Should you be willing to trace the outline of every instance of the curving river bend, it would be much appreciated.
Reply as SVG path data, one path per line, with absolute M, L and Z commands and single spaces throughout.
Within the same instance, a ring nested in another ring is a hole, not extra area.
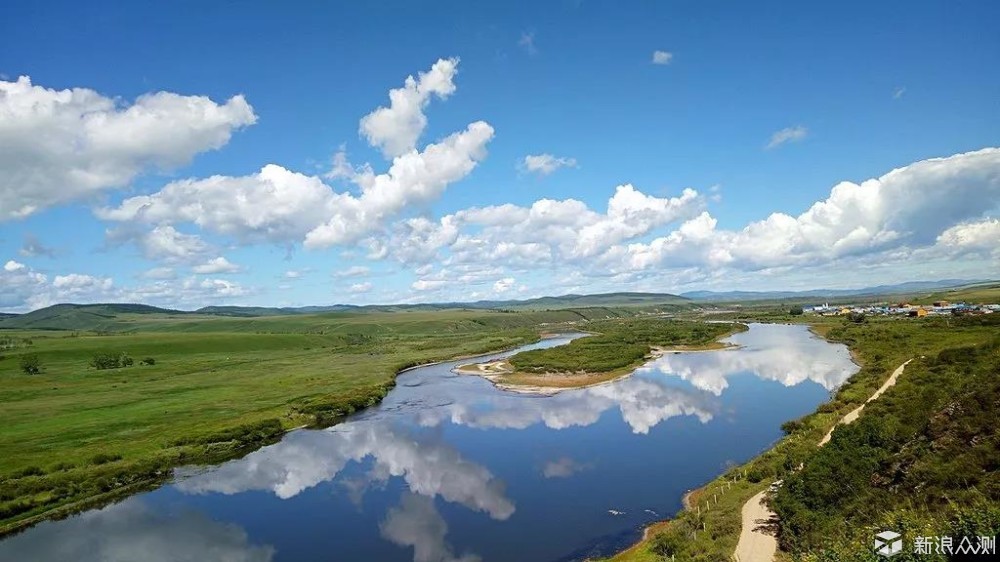
M 424 367 L 407 372 L 381 404 L 329 429 L 290 432 L 281 442 L 214 468 L 179 469 L 172 484 L 107 507 L 40 525 L 0 542 L 0 560 L 158 560 L 452 562 L 519 562 L 577 560 L 610 553 L 635 541 L 644 524 L 678 512 L 682 494 L 769 447 L 780 435 L 782 422 L 807 414 L 857 370 L 846 348 L 814 337 L 804 326 L 751 324 L 750 330 L 727 338 L 740 349 L 666 355 L 639 368 L 632 376 L 608 384 L 541 397 L 502 392 L 480 377 L 453 374 L 453 367 L 468 360 Z M 526 348 L 564 344 L 571 336 L 544 341 Z

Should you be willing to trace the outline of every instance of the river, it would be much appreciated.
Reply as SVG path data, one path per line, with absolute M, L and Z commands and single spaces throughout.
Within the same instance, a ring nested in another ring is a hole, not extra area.
M 602 385 L 541 397 L 500 391 L 483 378 L 451 372 L 462 361 L 426 366 L 404 373 L 382 403 L 326 430 L 296 430 L 275 444 L 219 466 L 178 469 L 171 484 L 61 521 L 48 521 L 0 542 L 1 560 L 202 561 L 555 562 L 609 554 L 636 540 L 644 524 L 677 513 L 683 493 L 765 450 L 781 436 L 780 424 L 811 412 L 857 370 L 846 348 L 817 338 L 803 326 L 752 324 L 749 330 L 726 339 L 740 348 L 708 352 L 669 354 L 638 368 L 632 376 Z M 561 345 L 573 336 L 542 341 L 526 348 Z

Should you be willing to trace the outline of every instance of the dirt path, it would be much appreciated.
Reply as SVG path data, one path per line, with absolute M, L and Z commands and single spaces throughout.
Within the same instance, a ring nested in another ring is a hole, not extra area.
M 849 424 L 858 419 L 860 414 L 867 404 L 877 399 L 889 388 L 895 385 L 899 376 L 902 374 L 906 366 L 912 359 L 905 362 L 895 369 L 887 381 L 863 404 L 846 415 L 826 433 L 817 445 L 821 447 L 830 441 L 833 432 L 839 424 Z
M 771 520 L 775 515 L 763 502 L 767 489 L 755 495 L 742 506 L 742 529 L 734 556 L 736 562 L 746 562 L 769 561 L 773 560 L 777 547 L 777 543 L 775 537 L 757 528 Z
M 776 516 L 763 502 L 767 489 L 751 497 L 742 507 L 742 528 L 734 556 L 735 562 L 773 562 L 777 548 L 776 538 L 760 527 L 775 518 Z M 838 425 L 851 423 L 857 419 L 866 405 L 880 397 L 883 393 L 895 384 L 907 365 L 912 359 L 905 362 L 895 369 L 887 381 L 863 404 L 843 417 L 817 444 L 820 448 L 830 441 L 833 431 Z

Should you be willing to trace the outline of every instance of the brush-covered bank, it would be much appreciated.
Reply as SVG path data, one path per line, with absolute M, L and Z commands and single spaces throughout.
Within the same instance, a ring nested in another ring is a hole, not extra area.
M 914 321 L 876 318 L 857 323 L 842 319 L 819 319 L 813 330 L 830 340 L 847 344 L 862 369 L 811 415 L 784 424 L 786 435 L 775 446 L 743 465 L 733 467 L 692 494 L 690 506 L 668 522 L 654 526 L 640 543 L 610 559 L 619 562 L 652 561 L 667 559 L 718 561 L 731 560 L 741 529 L 741 508 L 747 500 L 780 479 L 785 481 L 771 501 L 781 521 L 774 530 L 782 547 L 777 556 L 816 560 L 874 560 L 876 555 L 870 550 L 871 530 L 880 526 L 912 534 L 916 529 L 960 536 L 1000 533 L 996 459 L 998 394 L 995 382 L 1000 376 L 997 360 L 999 317 L 937 318 Z M 827 447 L 816 447 L 823 435 L 847 413 L 865 401 L 900 363 L 915 357 L 895 386 L 868 407 L 857 423 L 837 429 Z M 773 318 L 784 321 L 803 321 L 799 318 Z

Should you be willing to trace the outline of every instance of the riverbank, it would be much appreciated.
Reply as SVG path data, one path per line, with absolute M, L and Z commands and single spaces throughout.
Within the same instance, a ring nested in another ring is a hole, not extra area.
M 99 488 L 92 494 L 78 494 L 73 499 L 42 511 L 27 510 L 6 519 L 0 526 L 0 537 L 12 534 L 48 519 L 57 519 L 86 510 L 97 508 L 136 493 L 157 488 L 172 477 L 172 469 L 179 466 L 216 464 L 240 457 L 278 441 L 289 432 L 305 428 L 322 428 L 334 425 L 356 411 L 378 404 L 395 385 L 395 378 L 411 370 L 438 364 L 496 354 L 539 341 L 539 335 L 527 333 L 500 347 L 472 351 L 430 360 L 404 363 L 389 380 L 357 391 L 310 404 L 293 406 L 285 418 L 271 418 L 206 435 L 182 437 L 174 440 L 168 448 L 169 455 L 155 456 L 148 459 L 128 462 L 119 456 L 97 464 L 101 469 L 77 468 L 62 462 L 56 475 L 33 469 L 25 470 L 21 476 L 0 479 L 0 496 L 4 499 L 42 493 L 51 488 L 77 486 L 89 480 L 115 483 L 109 489 Z M 27 505 L 8 505 L 0 515 L 6 515 Z M 292 419 L 306 422 L 290 426 Z
M 783 425 L 786 435 L 772 447 L 744 464 L 730 469 L 687 496 L 693 499 L 665 526 L 662 521 L 637 544 L 609 559 L 615 562 L 645 562 L 673 554 L 679 559 L 697 556 L 722 559 L 732 558 L 743 530 L 744 508 L 750 499 L 766 491 L 771 482 L 784 478 L 817 450 L 817 443 L 854 409 L 863 404 L 893 375 L 889 372 L 913 356 L 935 354 L 944 349 L 986 341 L 993 335 L 988 327 L 955 328 L 945 323 L 901 323 L 882 319 L 863 325 L 823 319 L 809 327 L 813 333 L 835 343 L 844 343 L 852 351 L 852 358 L 862 368 L 839 389 L 833 399 L 819 406 L 814 413 Z

